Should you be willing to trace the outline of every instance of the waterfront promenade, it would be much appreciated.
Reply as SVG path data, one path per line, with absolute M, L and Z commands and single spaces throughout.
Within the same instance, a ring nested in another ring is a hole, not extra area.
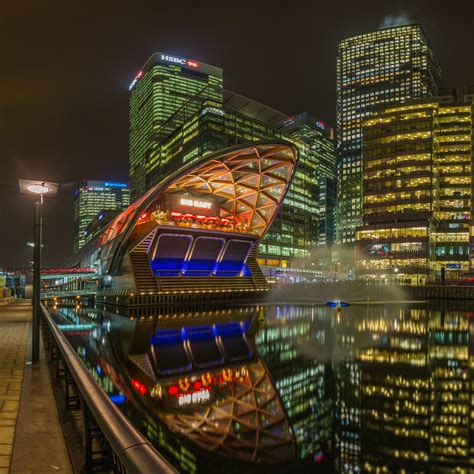
M 31 302 L 27 300 L 16 300 L 0 306 L 0 474 L 13 473 L 72 472 L 68 454 L 59 420 L 43 349 L 41 348 L 40 361 L 33 366 L 29 361 L 29 335 L 31 323 Z

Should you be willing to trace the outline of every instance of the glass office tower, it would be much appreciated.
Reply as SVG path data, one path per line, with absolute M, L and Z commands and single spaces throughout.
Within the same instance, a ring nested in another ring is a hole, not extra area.
M 161 53 L 154 53 L 136 75 L 130 86 L 130 119 L 129 152 L 131 198 L 134 200 L 142 195 L 147 188 L 146 175 L 149 169 L 155 167 L 156 163 L 150 160 L 150 154 L 156 143 L 163 139 L 180 127 L 201 108 L 203 101 L 210 98 L 219 106 L 223 99 L 222 79 L 223 73 L 222 69 L 196 61 Z
M 75 192 L 74 197 L 74 253 L 83 247 L 87 240 L 86 230 L 89 224 L 98 216 L 101 211 L 115 211 L 120 212 L 127 208 L 130 204 L 130 191 L 128 183 L 91 180 L 82 180 L 79 187 Z
M 317 176 L 319 188 L 319 231 L 318 244 L 323 245 L 331 245 L 335 240 L 335 219 L 336 197 L 336 185 L 337 181 L 336 172 L 336 159 L 334 133 L 333 129 L 323 122 L 316 119 L 306 112 L 295 116 L 285 123 L 282 130 L 293 138 L 296 138 L 309 145 L 311 151 L 315 154 L 317 162 Z
M 356 237 L 358 248 L 358 273 L 369 278 L 399 281 L 406 283 L 419 284 L 431 280 L 458 280 L 469 268 L 469 227 L 471 220 L 472 195 L 473 113 L 473 96 L 467 87 L 461 90 L 443 88 L 442 95 L 431 99 L 423 99 L 379 109 L 363 125 L 363 225 L 357 228 Z
M 294 179 L 279 213 L 259 247 L 259 263 L 265 267 L 272 267 L 272 274 L 298 268 L 303 270 L 304 261 L 318 245 L 333 243 L 335 183 L 335 147 L 332 129 L 305 113 L 290 117 L 260 103 L 236 94 L 225 92 L 224 109 L 212 100 L 205 101 L 201 109 L 180 127 L 159 143 L 151 152 L 149 160 L 157 165 L 150 169 L 145 180 L 149 187 L 185 163 L 193 160 L 207 153 L 238 144 L 252 141 L 270 139 L 286 140 L 295 144 L 300 152 L 300 161 Z
M 389 103 L 400 103 L 408 99 L 416 99 L 435 95 L 440 75 L 440 69 L 436 61 L 434 54 L 420 25 L 407 25 L 381 29 L 377 31 L 348 38 L 341 41 L 338 48 L 337 65 L 338 194 L 337 225 L 337 239 L 339 243 L 347 244 L 355 241 L 355 227 L 361 224 L 362 210 L 362 121 L 368 118 L 374 106 Z

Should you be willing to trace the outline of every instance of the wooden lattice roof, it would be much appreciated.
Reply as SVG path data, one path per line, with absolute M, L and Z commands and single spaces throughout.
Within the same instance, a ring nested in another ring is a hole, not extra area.
M 285 145 L 266 145 L 250 147 L 234 151 L 212 159 L 204 163 L 198 168 L 176 180 L 165 192 L 181 191 L 209 194 L 223 198 L 221 205 L 221 217 L 234 216 L 237 220 L 249 224 L 249 231 L 261 235 L 266 231 L 278 208 L 291 179 L 296 162 L 296 154 L 293 148 Z
M 295 445 L 291 429 L 284 409 L 263 362 L 259 361 L 247 366 L 248 376 L 220 387 L 211 404 L 199 405 L 191 411 L 161 412 L 161 416 L 172 431 L 187 438 L 204 450 L 228 457 L 250 462 L 261 462 L 270 463 L 285 462 L 295 457 Z

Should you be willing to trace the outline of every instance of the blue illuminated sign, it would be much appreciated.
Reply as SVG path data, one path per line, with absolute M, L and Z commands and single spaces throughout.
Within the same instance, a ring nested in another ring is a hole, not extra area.
M 108 187 L 123 188 L 127 188 L 128 186 L 128 184 L 126 183 L 108 182 L 104 182 L 104 185 Z

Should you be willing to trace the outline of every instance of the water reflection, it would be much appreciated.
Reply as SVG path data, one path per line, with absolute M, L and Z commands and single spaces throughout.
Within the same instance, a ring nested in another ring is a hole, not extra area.
M 273 306 L 132 319 L 95 310 L 57 309 L 56 318 L 81 357 L 107 393 L 162 452 L 183 471 L 244 472 L 308 472 L 314 470 L 342 472 L 424 472 L 428 471 L 467 472 L 473 461 L 471 426 L 474 420 L 471 372 L 473 365 L 471 344 L 472 314 L 467 309 L 431 308 L 424 304 L 353 305 L 339 313 L 332 308 L 307 306 Z

